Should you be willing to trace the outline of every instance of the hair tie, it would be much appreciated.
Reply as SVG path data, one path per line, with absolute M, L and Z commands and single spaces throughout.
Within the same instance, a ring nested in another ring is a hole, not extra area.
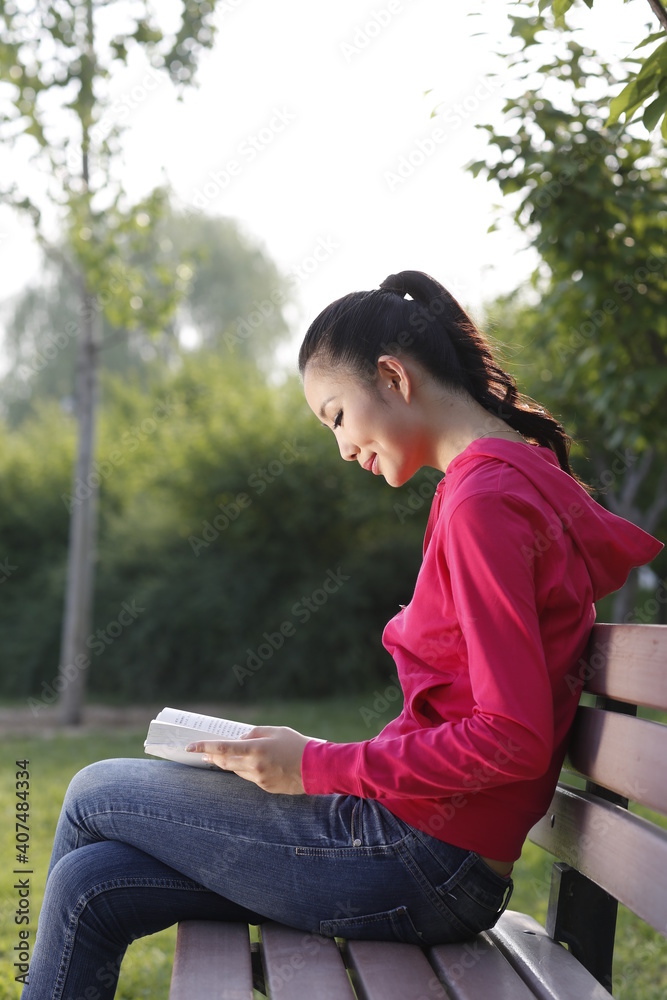
M 392 274 L 385 279 L 380 285 L 380 290 L 393 293 L 398 295 L 403 299 L 407 293 L 404 281 L 403 276 L 399 274 Z

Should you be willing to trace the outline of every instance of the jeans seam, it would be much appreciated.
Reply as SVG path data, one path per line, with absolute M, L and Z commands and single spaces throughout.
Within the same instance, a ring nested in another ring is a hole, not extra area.
M 401 842 L 398 853 L 401 860 L 414 879 L 428 901 L 440 915 L 449 915 L 454 913 L 447 904 L 407 847 Z M 471 851 L 443 884 L 448 884 L 453 878 L 457 877 L 459 882 L 476 862 L 477 856 Z
M 74 946 L 80 918 L 86 907 L 92 899 L 111 889 L 129 887 L 183 889 L 197 892 L 208 891 L 205 887 L 197 885 L 193 880 L 143 878 L 133 877 L 108 880 L 91 887 L 87 892 L 80 896 L 73 910 L 68 924 L 64 947 L 54 987 L 53 1000 L 61 1000 Z
M 74 820 L 74 825 L 78 828 L 84 824 L 90 819 L 98 816 L 117 815 L 136 817 L 153 821 L 166 823 L 172 826 L 177 826 L 192 830 L 199 831 L 228 838 L 227 832 L 212 827 L 193 823 L 174 818 L 167 814 L 160 814 L 134 811 L 127 809 L 98 809 L 88 813 L 78 821 Z M 298 844 L 269 841 L 263 841 L 253 837 L 247 837 L 237 834 L 235 839 L 252 846 L 257 846 L 282 849 L 291 851 L 302 846 Z M 102 836 L 90 841 L 91 843 L 110 839 L 114 839 L 107 836 Z M 77 842 L 78 840 L 79 828 L 77 829 Z M 129 839 L 125 843 L 132 844 Z M 340 848 L 346 850 L 349 848 Z
M 443 902 L 439 897 L 434 887 L 421 868 L 406 845 L 402 842 L 398 847 L 398 855 L 404 865 L 428 901 L 441 915 L 443 912 Z
M 361 809 L 361 799 L 358 799 L 351 811 L 350 822 L 350 833 L 352 846 L 358 838 L 361 842 L 360 832 L 361 834 L 361 825 L 358 821 L 358 815 Z

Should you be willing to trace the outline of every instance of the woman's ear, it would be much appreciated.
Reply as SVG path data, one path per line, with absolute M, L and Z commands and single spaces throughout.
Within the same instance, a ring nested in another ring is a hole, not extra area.
M 378 358 L 377 365 L 380 391 L 384 393 L 389 392 L 398 393 L 408 404 L 411 400 L 413 384 L 413 375 L 409 367 L 405 362 L 393 355 L 383 355 Z

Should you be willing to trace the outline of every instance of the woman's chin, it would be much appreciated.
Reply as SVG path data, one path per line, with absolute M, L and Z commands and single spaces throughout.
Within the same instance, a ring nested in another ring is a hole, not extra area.
M 399 488 L 407 483 L 411 477 L 413 473 L 404 475 L 391 471 L 386 473 L 381 471 L 381 475 L 385 478 L 386 483 L 393 488 Z
M 388 485 L 395 488 L 399 488 L 407 483 L 414 478 L 423 466 L 405 468 L 398 470 L 390 470 L 386 473 L 381 469 L 381 473 L 384 477 Z

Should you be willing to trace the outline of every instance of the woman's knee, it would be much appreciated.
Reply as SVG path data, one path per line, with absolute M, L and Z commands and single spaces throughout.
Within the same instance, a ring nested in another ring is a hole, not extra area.
M 72 778 L 65 794 L 64 803 L 66 808 L 79 806 L 84 802 L 97 798 L 101 790 L 108 792 L 113 783 L 119 780 L 127 786 L 127 779 L 123 777 L 126 761 L 122 759 L 109 759 L 95 762 L 88 765 L 75 774 Z
M 127 877 L 128 864 L 132 859 L 133 850 L 124 845 L 113 842 L 99 842 L 82 847 L 65 855 L 56 862 L 48 878 L 40 922 L 51 928 L 63 927 L 75 934 L 82 928 L 93 932 L 120 947 L 125 946 L 129 940 L 124 926 L 125 908 L 122 889 L 132 880 Z
M 57 861 L 48 876 L 46 891 L 52 901 L 56 901 L 64 912 L 71 913 L 81 907 L 84 899 L 88 897 L 92 889 L 104 878 L 103 871 L 99 864 L 94 852 L 90 852 L 90 845 L 67 853 Z

